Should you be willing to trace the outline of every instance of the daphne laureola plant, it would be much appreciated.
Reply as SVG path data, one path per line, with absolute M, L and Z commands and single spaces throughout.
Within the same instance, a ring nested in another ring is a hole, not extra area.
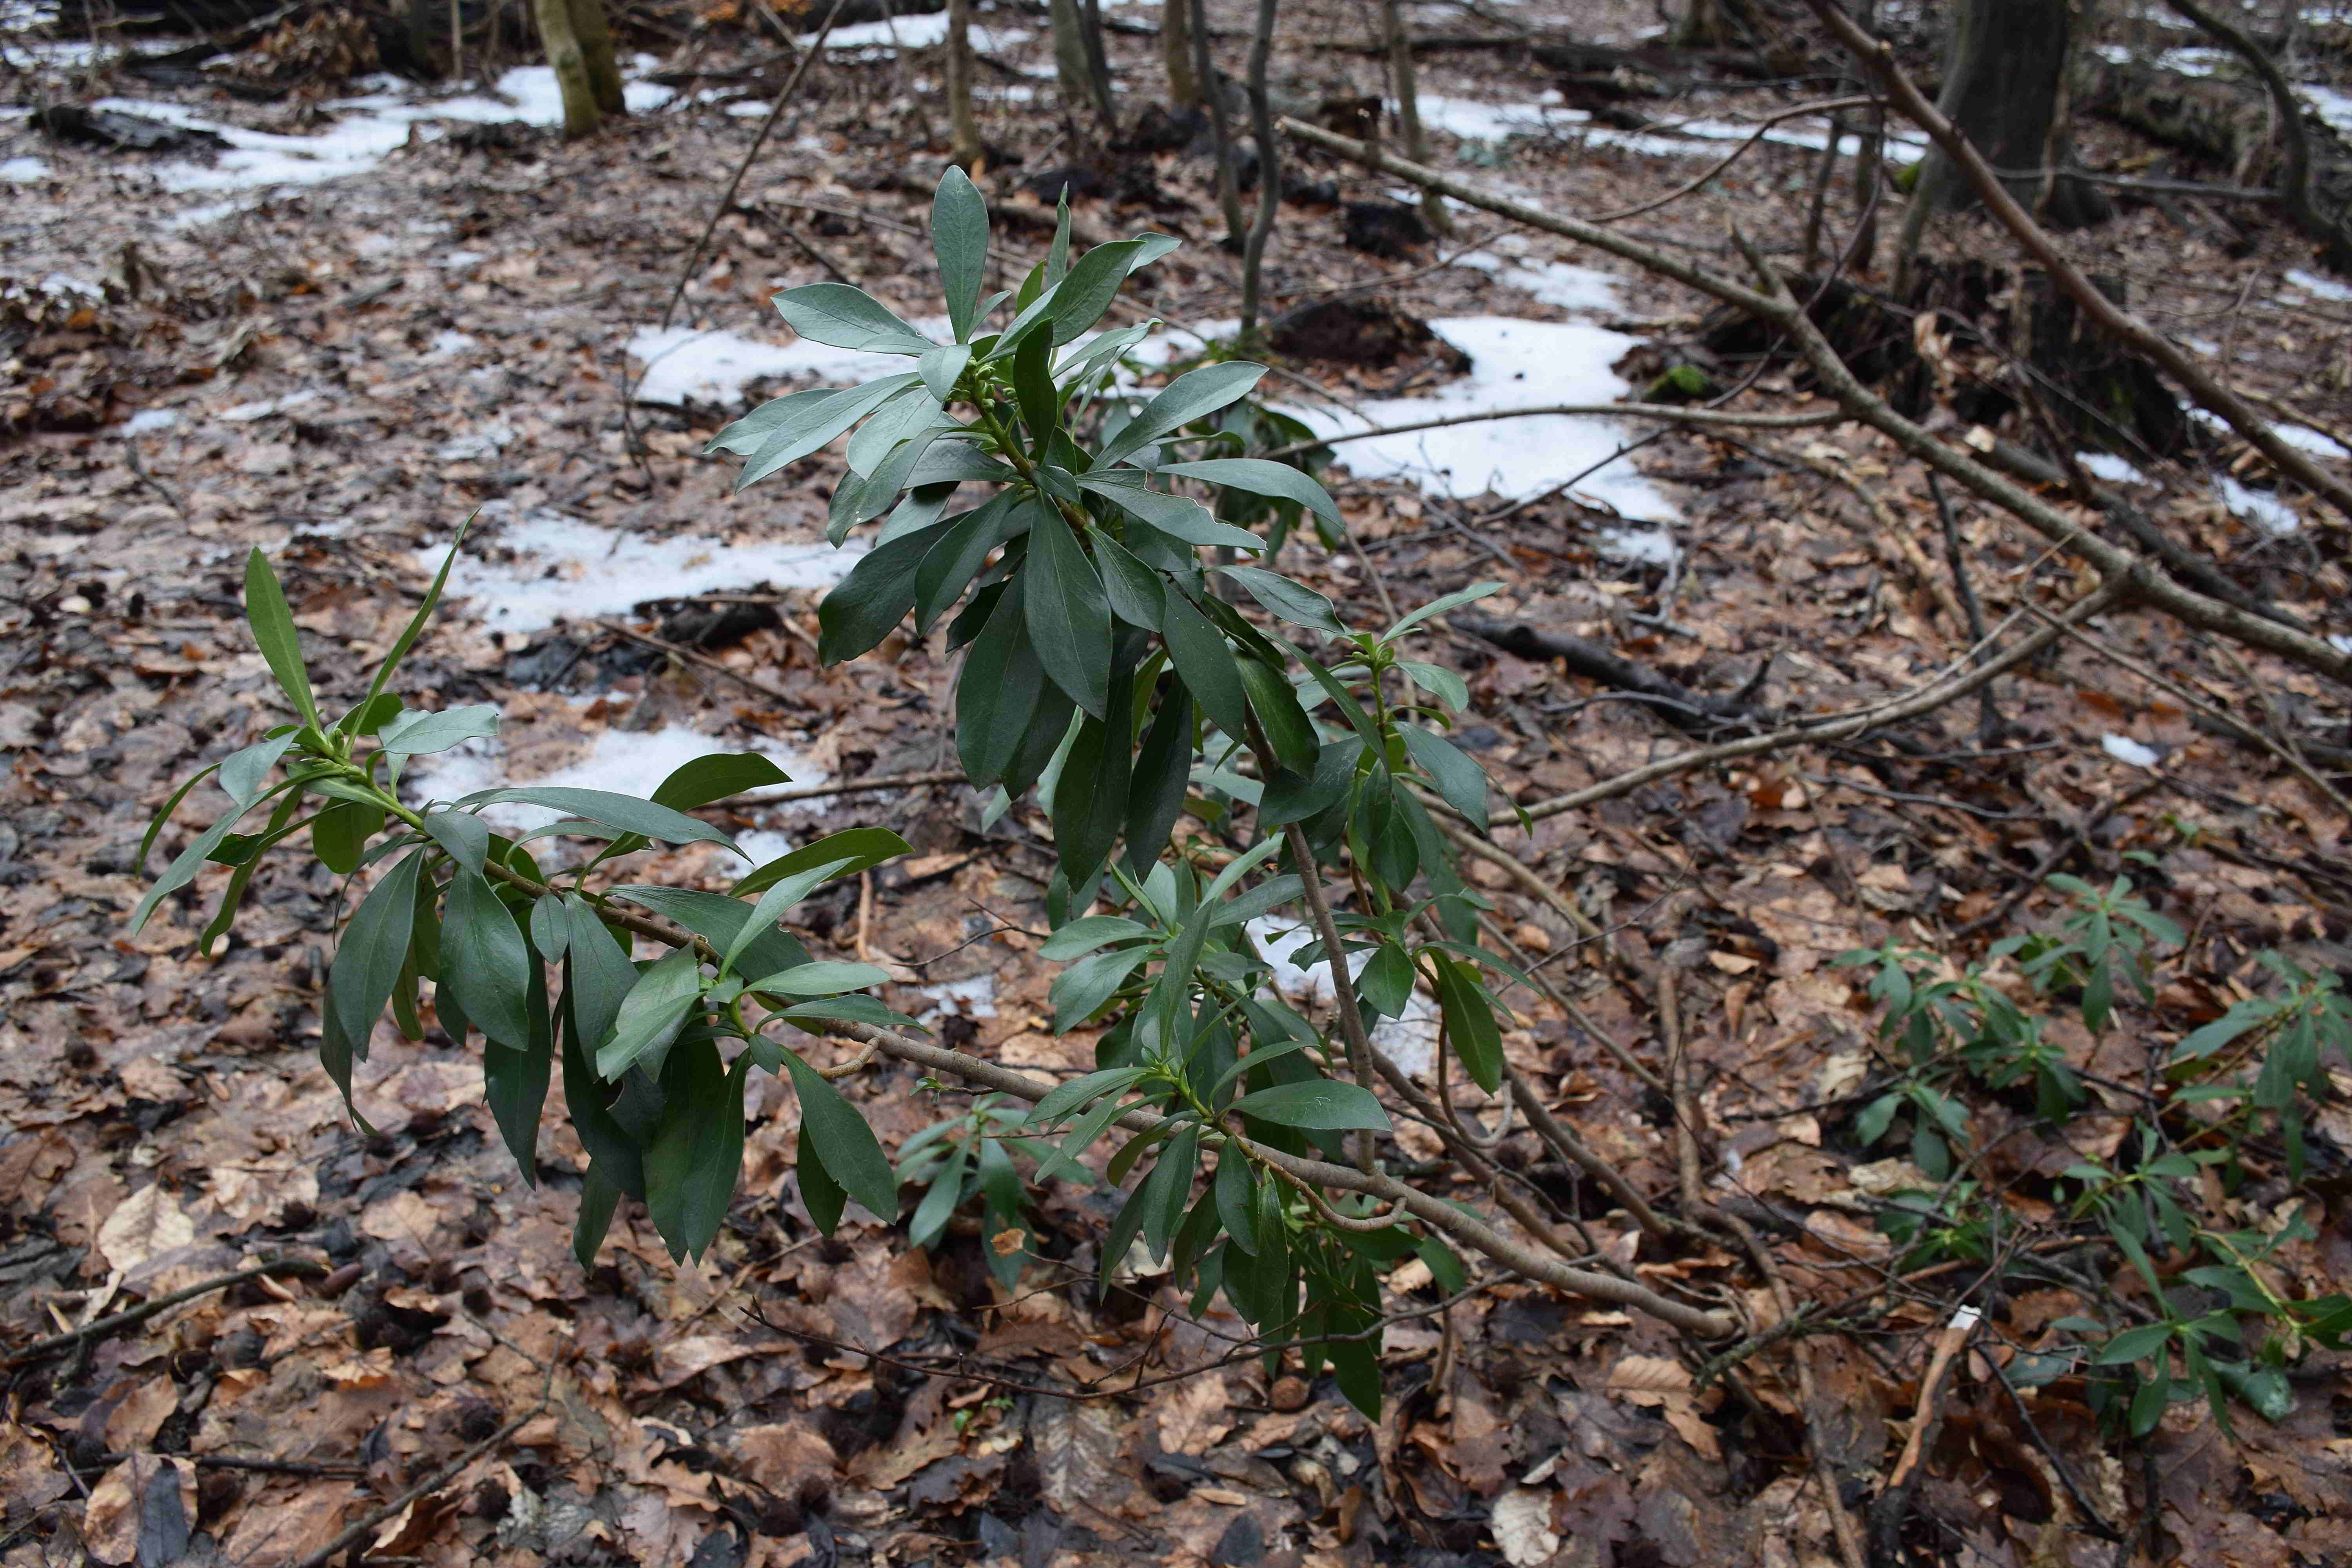
M 962 652 L 954 717 L 961 768 L 998 812 L 1032 792 L 1049 816 L 1058 866 L 1048 894 L 1056 1029 L 1097 1028 L 1097 1068 L 1029 1105 L 993 1097 L 908 1143 L 903 1165 L 929 1189 L 912 1223 L 928 1244 L 970 1192 L 982 1198 L 1000 1275 L 1021 1268 L 1025 1186 L 1096 1176 L 1079 1157 L 1118 1128 L 1133 1129 L 1107 1173 L 1132 1189 L 1097 1251 L 1106 1283 L 1139 1239 L 1203 1308 L 1218 1293 L 1266 1339 L 1292 1342 L 1367 1409 L 1377 1402 L 1381 1275 L 1417 1252 L 1442 1289 L 1462 1289 L 1466 1270 L 1438 1231 L 1471 1226 L 1451 1204 L 1375 1204 L 1384 1111 L 1369 1025 L 1427 988 L 1461 1073 L 1492 1091 L 1503 1075 L 1494 958 L 1475 945 L 1482 900 L 1461 881 L 1423 795 L 1483 826 L 1487 780 L 1443 731 L 1467 698 L 1458 676 L 1401 651 L 1419 624 L 1492 584 L 1438 600 L 1375 636 L 1348 628 L 1324 596 L 1260 563 L 1269 541 L 1211 510 L 1286 531 L 1307 516 L 1335 531 L 1337 508 L 1303 468 L 1236 454 L 1237 430 L 1285 419 L 1247 402 L 1264 366 L 1206 363 L 1145 397 L 1126 390 L 1121 361 L 1158 323 L 1095 332 L 1127 278 L 1176 245 L 1151 233 L 1069 255 L 1068 219 L 1017 291 L 985 296 L 990 225 L 979 191 L 955 170 L 940 182 L 930 220 L 952 341 L 936 343 L 858 289 L 831 282 L 781 292 L 777 308 L 803 338 L 910 360 L 910 369 L 856 387 L 793 392 L 730 425 L 711 447 L 743 458 L 740 489 L 847 438 L 847 473 L 830 496 L 829 538 L 879 529 L 819 611 L 825 661 L 856 658 L 905 622 Z M 453 1043 L 480 1034 L 489 1109 L 528 1180 L 553 1075 L 588 1157 L 574 1246 L 589 1263 L 623 1194 L 640 1199 L 674 1258 L 698 1258 L 717 1237 L 739 1177 L 748 1073 L 785 1076 L 801 1101 L 798 1188 L 810 1218 L 830 1234 L 849 1201 L 895 1223 L 900 1176 L 832 1074 L 788 1043 L 796 1035 L 846 1037 L 919 1057 L 917 1025 L 867 994 L 887 976 L 868 964 L 815 961 L 779 923 L 800 899 L 908 849 L 878 827 L 829 835 L 741 876 L 726 894 L 615 879 L 623 863 L 656 846 L 736 845 L 693 810 L 783 777 L 764 757 L 717 754 L 686 764 L 646 798 L 586 788 L 515 787 L 412 805 L 400 786 L 409 759 L 496 733 L 493 709 L 412 710 L 392 684 L 441 597 L 448 564 L 359 700 L 330 721 L 310 682 L 280 584 L 257 550 L 247 567 L 248 622 L 293 715 L 178 789 L 151 826 L 142 855 L 208 773 L 231 803 L 154 880 L 132 927 L 212 863 L 233 868 L 203 949 L 226 931 L 261 857 L 300 837 L 331 871 L 372 878 L 346 922 L 321 1003 L 320 1058 L 346 1096 L 381 1015 L 420 1040 L 427 1007 Z M 1338 988 L 1337 1038 L 1278 998 L 1250 923 L 1287 910 L 1307 924 Z M 562 820 L 509 837 L 483 816 L 502 802 L 556 809 Z M 1317 1190 L 1318 1160 L 1365 1175 L 1353 1190 Z M 555 839 L 595 843 L 594 853 L 539 860 Z M 1174 839 L 1188 810 L 1221 833 Z M 1267 611 L 1275 630 L 1235 609 L 1232 590 Z M 1325 890 L 1336 874 L 1356 895 L 1339 909 Z

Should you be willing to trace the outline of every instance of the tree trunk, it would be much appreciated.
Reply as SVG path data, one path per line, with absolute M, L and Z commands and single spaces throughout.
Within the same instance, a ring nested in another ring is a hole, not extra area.
M 1268 89 L 1268 65 L 1278 0 L 1259 0 L 1248 68 L 1247 90 L 1258 157 L 1258 207 L 1244 241 L 1241 290 L 1239 339 L 1246 345 L 1256 339 L 1263 257 L 1277 215 L 1282 181 L 1278 142 L 1274 132 Z
M 1411 37 L 1398 0 L 1381 0 L 1380 11 L 1403 155 L 1414 163 L 1427 162 L 1425 138 L 1418 109 L 1417 77 Z M 1433 234 L 1448 237 L 1454 231 L 1444 195 L 1426 190 L 1422 198 L 1423 217 Z
M 1115 124 L 1115 112 L 1108 89 L 1107 68 L 1103 68 L 1098 19 L 1082 0 L 1050 0 L 1049 14 L 1056 73 L 1066 113 L 1083 104 L 1089 106 L 1099 122 L 1108 129 Z
M 949 0 L 945 73 L 950 123 L 950 162 L 969 173 L 977 172 L 984 154 L 973 110 L 972 81 L 974 64 L 969 35 L 972 6 L 971 0 Z
M 1204 0 L 1167 0 L 1168 4 L 1189 5 L 1196 76 L 1209 109 L 1216 165 L 1216 182 L 1219 203 L 1227 226 L 1226 248 L 1238 251 L 1243 246 L 1247 226 L 1240 203 L 1234 162 L 1234 140 L 1232 132 L 1227 92 L 1213 66 Z
M 568 0 L 573 30 L 584 59 L 593 98 L 601 113 L 607 117 L 624 117 L 626 112 L 622 78 L 616 62 L 614 47 L 604 0 Z
M 564 110 L 564 135 L 568 141 L 593 134 L 600 127 L 601 116 L 586 58 L 574 28 L 571 0 L 535 0 L 535 9 L 545 53 L 558 80 Z
M 1686 0 L 1671 36 L 1672 46 L 1678 48 L 1720 47 L 1759 41 L 1751 24 L 1754 19 L 1747 0 Z
M 1958 0 L 1948 52 L 1945 85 L 1937 105 L 2002 177 L 2018 201 L 2053 227 L 2065 228 L 2105 220 L 2111 209 L 2097 189 L 2082 181 L 2058 177 L 2053 170 L 2071 160 L 2071 132 L 2063 111 L 2074 27 L 2068 0 Z M 1908 257 L 1926 216 L 1974 205 L 1964 178 L 1941 150 L 1931 150 L 1921 169 L 1902 248 Z
M 1197 106 L 1201 101 L 1201 86 L 1194 66 L 1189 0 L 1163 0 L 1160 37 L 1171 108 L 1179 111 Z

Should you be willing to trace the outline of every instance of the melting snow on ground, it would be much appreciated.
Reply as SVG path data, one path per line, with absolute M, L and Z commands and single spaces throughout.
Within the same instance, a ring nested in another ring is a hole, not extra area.
M 2132 739 L 2114 733 L 2107 733 L 2102 737 L 2102 748 L 2110 755 L 2128 764 L 2146 769 L 2156 769 L 2161 759 L 2159 753 L 2149 746 Z
M 1422 93 L 1416 101 L 1423 130 L 1444 132 L 1465 140 L 1499 142 L 1514 135 L 1542 133 L 1556 124 L 1566 125 L 1589 120 L 1586 111 L 1565 110 L 1559 93 L 1551 90 L 1533 104 L 1496 104 L 1472 99 Z
M 121 427 L 121 433 L 130 437 L 171 428 L 179 422 L 180 416 L 176 411 L 169 409 L 144 409 L 131 416 Z
M 648 797 L 676 769 L 705 754 L 754 751 L 770 758 L 800 786 L 824 782 L 823 775 L 772 742 L 751 745 L 719 740 L 689 728 L 675 725 L 649 732 L 606 730 L 597 736 L 586 757 L 538 778 L 514 778 L 507 767 L 502 743 L 495 739 L 467 742 L 450 751 L 416 759 L 402 781 L 402 795 L 413 804 L 456 800 L 478 792 L 509 787 L 563 787 L 596 789 Z M 492 826 L 509 833 L 530 830 L 571 815 L 545 807 L 502 802 L 487 807 L 480 814 Z M 750 790 L 740 798 L 756 800 L 790 785 Z M 754 835 L 744 835 L 742 843 L 749 855 Z
M 2296 532 L 2303 526 L 2300 515 L 2273 492 L 2254 489 L 2228 476 L 2220 476 L 2216 486 L 2228 510 L 2274 537 Z
M 2138 485 L 2147 483 L 2147 478 L 2136 466 L 2116 454 L 2101 452 L 2083 452 L 2076 455 L 2077 460 L 2084 470 L 2096 478 L 2110 483 Z
M 2328 87 L 2314 83 L 2299 83 L 2296 88 L 2326 124 L 2340 134 L 2352 136 L 2352 97 Z
M 1612 457 L 1624 443 L 1623 431 L 1604 416 L 1544 416 L 1474 423 L 1351 441 L 1337 448 L 1339 459 L 1359 478 L 1409 478 L 1432 494 L 1459 499 L 1491 493 L 1511 500 L 1528 498 L 1592 468 L 1575 491 L 1638 522 L 1671 522 L 1677 510 L 1628 459 Z M 1614 403 L 1631 388 L 1611 367 L 1638 344 L 1636 339 L 1588 323 L 1536 321 L 1508 317 L 1465 317 L 1433 320 L 1433 330 L 1472 357 L 1471 372 L 1426 397 L 1383 399 L 1359 405 L 1357 412 L 1300 411 L 1318 432 L 1332 435 L 1521 406 Z M 1666 545 L 1652 534 L 1628 534 L 1619 545 L 1637 556 Z
M 655 540 L 597 526 L 542 510 L 507 523 L 496 542 L 517 558 L 499 562 L 483 560 L 477 546 L 460 554 L 451 572 L 448 594 L 473 601 L 474 611 L 490 630 L 520 633 L 542 631 L 563 620 L 625 614 L 641 603 L 719 591 L 742 592 L 764 581 L 776 587 L 825 588 L 842 580 L 864 547 L 761 541 L 730 542 L 691 536 Z M 427 572 L 438 570 L 446 544 L 418 552 L 418 563 Z
M 2301 269 L 2289 269 L 2285 274 L 2285 281 L 2294 288 L 2316 299 L 2338 303 L 2352 302 L 2352 286 Z
M 0 182 L 26 183 L 47 177 L 49 167 L 44 161 L 35 157 L 25 156 L 0 160 Z
M 326 105 L 339 119 L 316 135 L 294 136 L 258 132 L 210 121 L 178 104 L 127 99 L 106 99 L 94 106 L 216 133 L 231 145 L 211 164 L 175 160 L 152 165 L 158 182 L 167 191 L 239 191 L 267 186 L 316 184 L 365 172 L 407 142 L 417 124 L 439 121 L 488 122 L 518 121 L 549 127 L 562 123 L 561 93 L 551 67 L 518 67 L 500 77 L 490 92 L 431 101 L 385 90 Z M 670 100 L 672 89 L 646 81 L 629 81 L 624 90 L 629 110 L 641 113 Z M 633 66 L 641 74 L 656 63 L 640 55 Z
M 1662 123 L 1651 130 L 1631 131 L 1591 125 L 1590 112 L 1562 107 L 1560 94 L 1551 90 L 1532 103 L 1503 104 L 1438 95 L 1424 95 L 1418 100 L 1423 127 L 1469 141 L 1497 142 L 1514 136 L 1551 134 L 1578 136 L 1590 145 L 1610 147 L 1645 156 L 1720 155 L 1708 142 L 1745 141 L 1758 133 L 1758 125 L 1708 118 Z M 1789 121 L 1762 128 L 1762 141 L 1818 151 L 1828 145 L 1828 131 Z M 1925 156 L 1926 142 L 1907 135 L 1889 132 L 1883 144 L 1884 158 L 1906 165 Z M 1859 132 L 1849 132 L 1840 146 L 1843 156 L 1857 155 L 1863 142 Z
M 827 50 L 857 51 L 867 58 L 882 58 L 899 49 L 929 47 L 943 44 L 948 29 L 948 16 L 944 11 L 884 19 L 832 30 L 824 38 Z M 1037 36 L 1031 29 L 998 28 L 976 23 L 970 27 L 970 40 L 974 49 L 992 54 L 1026 43 Z
M 973 1019 L 991 1018 L 997 1016 L 995 976 L 983 974 L 962 980 L 912 986 L 917 993 L 932 999 L 937 1005 L 917 1014 L 918 1021 L 929 1025 L 936 1024 L 945 1016 L 952 1015 Z
M 628 342 L 627 352 L 646 369 L 634 394 L 636 401 L 674 405 L 689 400 L 731 405 L 745 401 L 745 388 L 754 381 L 805 376 L 821 384 L 853 384 L 910 370 L 914 362 L 906 356 L 879 354 L 835 348 L 803 339 L 782 346 L 729 332 L 674 329 L 640 331 Z M 944 341 L 953 336 L 945 318 L 924 318 L 909 322 L 921 333 Z
M 1302 1009 L 1331 1005 L 1335 994 L 1328 968 L 1321 959 L 1303 968 L 1293 957 L 1314 940 L 1308 928 L 1271 915 L 1246 921 L 1245 930 L 1270 966 L 1273 984 L 1283 997 Z M 1408 999 L 1403 1017 L 1380 1020 L 1370 1031 L 1372 1041 L 1409 1075 L 1424 1078 L 1433 1070 L 1439 1035 L 1440 1013 L 1435 1005 L 1417 989 Z M 1366 951 L 1349 954 L 1349 975 L 1359 975 L 1371 955 Z
M 2273 433 L 2284 443 L 2305 452 L 2323 457 L 2336 458 L 2352 458 L 2352 451 L 2332 437 L 2305 426 L 2289 424 L 2275 426 Z
M 1620 305 L 1618 279 L 1608 272 L 1567 262 L 1476 251 L 1459 255 L 1455 263 L 1491 274 L 1498 281 L 1526 292 L 1542 303 L 1570 311 L 1603 312 L 1616 310 Z

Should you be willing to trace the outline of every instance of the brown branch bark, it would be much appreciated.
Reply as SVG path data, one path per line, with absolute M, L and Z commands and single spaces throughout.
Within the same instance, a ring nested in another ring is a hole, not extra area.
M 1512 200 L 1309 124 L 1287 117 L 1279 123 L 1285 134 L 1465 203 L 1615 256 L 1748 312 L 1787 332 L 1813 368 L 1824 392 L 1853 417 L 1893 439 L 1902 449 L 2000 507 L 2099 572 L 2135 599 L 2198 626 L 2268 652 L 2343 684 L 2352 685 L 2352 656 L 2320 638 L 2272 622 L 2176 583 L 2145 557 L 2103 540 L 2060 510 L 1903 416 L 1852 374 L 1780 280 L 1749 252 L 1765 291 L 1739 284 L 1621 233 Z M 2243 430 L 2252 426 L 2259 447 L 2282 453 L 2281 471 L 2320 489 L 2352 517 L 2352 488 L 2319 471 L 2306 457 L 2281 441 L 2242 399 L 2221 388 L 2173 347 L 2120 311 L 2074 270 L 2074 277 L 2097 303 L 2085 312 L 2120 318 L 2147 336 L 2161 353 L 2160 365 L 2181 364 L 2196 381 L 2182 384 L 2217 398 L 2206 404 Z M 2049 247 L 2048 237 L 2021 214 L 1964 141 L 1961 145 L 1999 199 Z M 1934 116 L 1906 77 L 1897 107 L 1915 106 Z M 2050 250 L 2053 276 L 2071 265 Z M 1957 134 L 1938 117 L 1945 135 Z
M 1877 79 L 1894 107 L 1922 127 L 1959 169 L 1993 216 L 2100 329 L 2173 377 L 2200 406 L 2221 418 L 2268 458 L 2276 469 L 2324 498 L 2347 519 L 2352 519 L 2352 484 L 2327 471 L 2284 439 L 2243 396 L 2208 373 L 2192 355 L 2111 300 L 2060 250 L 2053 237 L 2016 200 L 1975 148 L 1930 101 L 1895 59 L 1890 46 L 1868 34 L 1832 0 L 1805 0 L 1809 8 Z
M 1400 1205 L 1424 1224 L 1516 1273 L 1574 1295 L 1642 1310 L 1674 1326 L 1709 1338 L 1723 1338 L 1739 1328 L 1728 1312 L 1707 1312 L 1662 1295 L 1639 1283 L 1571 1267 L 1507 1237 L 1487 1222 L 1447 1202 L 1409 1187 L 1392 1176 L 1293 1156 L 1240 1139 L 1251 1155 L 1297 1178 L 1328 1188 L 1363 1193 Z M 1058 1086 L 975 1057 L 872 1026 L 840 1023 L 830 1031 L 909 1063 L 1034 1103 Z M 656 917 L 607 906 L 602 911 L 609 922 L 672 947 L 693 947 L 715 962 L 718 955 L 704 940 Z M 485 868 L 491 877 L 537 897 L 549 891 L 545 885 L 492 860 Z M 1117 1124 L 1140 1132 L 1157 1128 L 1162 1119 L 1139 1108 L 1118 1118 Z

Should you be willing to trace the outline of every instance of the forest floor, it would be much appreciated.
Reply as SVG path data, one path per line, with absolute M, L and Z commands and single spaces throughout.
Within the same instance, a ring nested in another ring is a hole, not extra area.
M 763 750 L 803 784 L 901 779 L 950 768 L 952 660 L 936 637 L 834 669 L 814 662 L 814 603 L 850 557 L 822 543 L 834 457 L 737 498 L 709 434 L 761 395 L 858 371 L 854 357 L 796 343 L 765 303 L 776 289 L 841 272 L 911 319 L 937 315 L 924 200 L 941 146 L 935 17 L 829 52 L 754 165 L 675 320 L 663 319 L 688 252 L 789 64 L 732 27 L 632 41 L 634 114 L 593 142 L 565 146 L 543 71 L 441 93 L 331 73 L 268 103 L 123 76 L 105 48 L 12 44 L 0 111 L 0 1346 L 66 1330 L 270 1258 L 312 1260 L 17 1364 L 0 1415 L 0 1562 L 1813 1563 L 1837 1560 L 1815 1460 L 1864 1510 L 1897 1462 L 1931 1345 L 1957 1303 L 1984 1310 L 1975 1350 L 1936 1396 L 1941 1436 L 1909 1537 L 1940 1562 L 2352 1561 L 2352 1386 L 2318 1352 L 2296 1375 L 2293 1412 L 2223 1428 L 2201 1400 L 2175 1403 L 2146 1442 L 2117 1445 L 2083 1405 L 2078 1377 L 2014 1401 L 2000 1368 L 2077 1308 L 2069 1291 L 1985 1288 L 1982 1268 L 1897 1279 L 1897 1251 L 1874 1222 L 1886 1193 L 1932 1184 L 1893 1145 L 1864 1147 L 1853 1115 L 1880 1062 L 1862 973 L 1832 963 L 1891 937 L 1958 961 L 2047 922 L 2035 869 L 2119 876 L 2193 932 L 2113 1033 L 2052 1028 L 2077 1068 L 2137 1081 L 2151 1056 L 2256 983 L 2249 955 L 2279 948 L 2313 968 L 2348 968 L 2352 821 L 2273 752 L 2215 732 L 2113 652 L 2282 731 L 2344 743 L 2342 693 L 2144 613 L 1997 684 L 1998 729 L 1971 703 L 1866 742 L 1690 774 L 1504 832 L 1500 862 L 1471 861 L 1521 952 L 1577 1007 L 1516 992 L 1513 1061 L 1644 1193 L 1677 1183 L 1673 1109 L 1605 1047 L 1666 1058 L 1656 977 L 1674 974 L 1709 1192 L 1771 1221 L 1769 1246 L 1798 1301 L 1878 1306 L 1847 1332 L 1782 1342 L 1703 1387 L 1685 1343 L 1641 1317 L 1497 1279 L 1444 1312 L 1409 1264 L 1384 1344 L 1391 1398 L 1376 1422 L 1327 1383 L 1271 1380 L 1160 1279 L 1121 1270 L 1097 1301 L 1094 1245 L 1116 1194 L 1062 1184 L 1040 1199 L 1040 1253 L 1018 1294 L 992 1282 L 969 1221 L 928 1251 L 853 1220 L 824 1241 L 797 1205 L 794 1101 L 754 1083 L 744 1183 L 726 1232 L 698 1268 L 625 1209 L 592 1272 L 568 1238 L 584 1157 L 559 1117 L 525 1187 L 482 1106 L 473 1054 L 386 1029 L 353 1086 L 380 1132 L 356 1132 L 313 1053 L 339 890 L 323 870 L 264 872 L 236 938 L 210 959 L 194 952 L 208 905 L 175 900 L 137 938 L 125 931 L 147 819 L 180 779 L 271 721 L 268 676 L 242 627 L 246 552 L 268 551 L 285 577 L 317 680 L 356 692 L 454 538 L 476 516 L 447 609 L 409 665 L 425 700 L 497 703 L 501 738 L 424 772 L 439 796 L 498 779 L 646 788 L 709 750 Z M 1672 434 L 1553 490 L 1647 432 L 1611 419 L 1539 418 L 1339 447 L 1330 475 L 1356 545 L 1284 561 L 1364 625 L 1483 578 L 1490 619 L 1591 639 L 1769 721 L 1885 700 L 1967 656 L 1921 471 L 1853 429 Z M 1392 260 L 1351 250 L 1329 201 L 1286 204 L 1267 264 L 1275 310 L 1351 290 L 1382 296 L 1470 354 L 1355 367 L 1286 360 L 1276 395 L 1336 431 L 1464 410 L 1639 396 L 1702 303 L 1655 279 L 1474 213 Z M 917 854 L 805 908 L 817 954 L 880 963 L 947 1043 L 1042 1073 L 1093 1066 L 1088 1037 L 1051 1034 L 1036 952 L 1051 854 L 1025 807 L 988 826 L 960 785 L 904 784 L 713 814 L 750 843 L 888 826 Z M 1230 329 L 1239 289 L 1206 157 L 1103 154 L 1054 110 L 1041 17 L 982 7 L 984 172 L 1008 278 L 1040 254 L 1066 178 L 1082 234 L 1158 229 L 1187 242 L 1139 280 L 1178 358 Z M 2067 245 L 2137 308 L 2243 384 L 2290 405 L 2315 448 L 2352 426 L 2352 284 L 2270 220 L 2126 209 Z M 1684 186 L 1737 144 L 1722 132 L 1801 100 L 1809 86 L 1705 85 L 1630 106 L 1664 127 L 1580 120 L 1546 97 L 1553 77 L 1523 49 L 1432 53 L 1423 62 L 1434 161 L 1523 199 L 1579 215 L 1638 206 Z M 2159 525 L 2341 638 L 2352 635 L 2340 521 L 2221 441 L 2102 459 Z M 1423 656 L 1458 671 L 1474 695 L 1462 737 L 1512 800 L 1537 803 L 1690 744 L 1647 706 L 1443 624 Z M 1800 251 L 1819 121 L 1630 226 L 1717 266 L 1734 221 L 1779 258 Z M 1590 1191 L 1535 1173 L 1594 1251 L 1700 1303 L 1781 1310 L 1744 1258 L 1659 1249 Z M 1360 6 L 1291 0 L 1275 86 L 1306 110 L 1381 89 Z M 2351 1119 L 2324 1111 L 2310 1131 L 2316 1237 L 2282 1249 L 2284 1287 L 2308 1296 L 2352 1289 Z M 2075 573 L 2035 535 L 1965 497 L 1957 532 L 1990 616 L 2071 589 Z M 2104 1108 L 2067 1130 L 1978 1106 L 2026 1238 L 2062 1219 L 2032 1194 L 2122 1118 Z M 233 143 L 206 160 L 78 148 L 37 130 L 26 111 L 52 100 L 222 128 Z M 878 1062 L 847 1081 L 894 1146 L 966 1098 Z M 1507 5 L 1511 20 L 1629 46 L 1655 24 L 1636 3 Z M 1133 114 L 1159 91 L 1150 37 L 1114 31 Z M 2214 1196 L 2234 1221 L 2275 1228 L 2282 1183 Z M 1742 406 L 1823 407 L 1768 366 Z M 1383 200 L 1395 183 L 1310 162 L 1346 201 Z M 1946 257 L 2005 254 L 1974 219 L 1933 242 Z M 716 853 L 667 863 L 677 879 L 725 878 Z M 2089 128 L 2095 166 L 2141 150 Z

